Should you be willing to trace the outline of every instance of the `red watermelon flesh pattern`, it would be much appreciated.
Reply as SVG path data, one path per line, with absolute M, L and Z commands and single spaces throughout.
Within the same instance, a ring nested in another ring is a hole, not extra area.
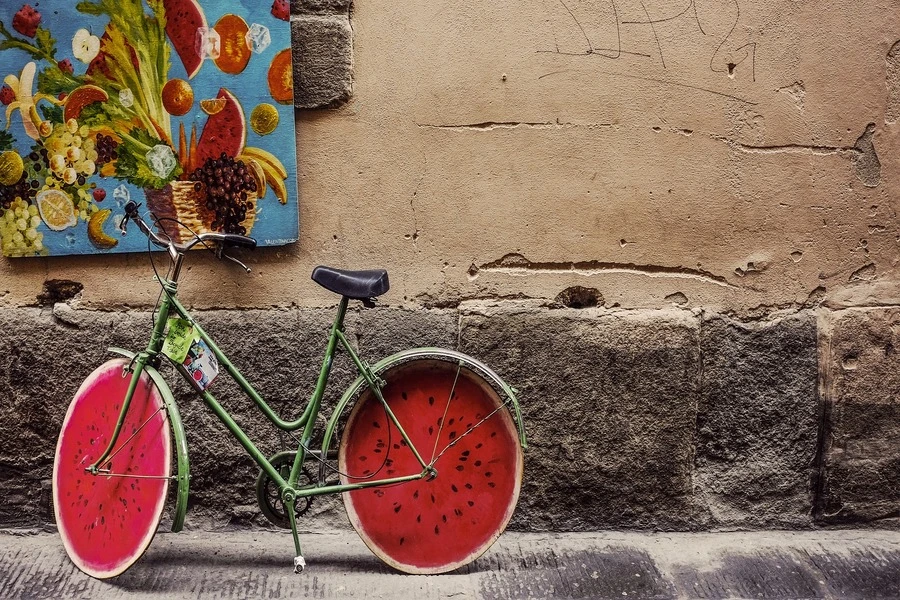
M 165 31 L 183 64 L 189 79 L 194 77 L 201 68 L 203 60 L 196 48 L 197 33 L 198 29 L 208 27 L 204 12 L 199 4 L 193 0 L 163 0 L 163 5 L 166 17 L 166 24 Z
M 219 159 L 222 153 L 232 158 L 237 157 L 243 151 L 246 141 L 246 123 L 243 109 L 237 98 L 225 88 L 221 88 L 216 98 L 226 98 L 226 103 L 222 110 L 208 117 L 197 145 L 196 158 L 192 157 L 197 167 L 202 167 L 206 160 L 212 158 Z
M 57 448 L 57 458 L 54 470 L 54 501 L 57 524 L 67 550 L 78 567 L 96 577 L 112 576 L 123 570 L 141 555 L 149 544 L 158 525 L 168 486 L 167 479 L 149 479 L 89 475 L 83 470 L 95 461 L 105 449 L 115 426 L 130 379 L 121 377 L 123 361 L 109 361 L 85 381 L 69 408 Z M 120 448 L 107 467 L 112 473 L 151 476 L 168 476 L 171 458 L 169 431 L 161 398 L 145 373 L 139 382 L 116 446 Z
M 350 492 L 350 516 L 367 545 L 386 562 L 408 572 L 442 572 L 467 563 L 485 551 L 505 528 L 516 502 L 522 461 L 514 426 L 505 409 L 501 409 L 444 453 L 435 465 L 439 475 L 434 479 Z M 390 382 L 384 391 L 386 400 L 425 461 L 429 462 L 438 435 L 437 454 L 494 410 L 498 402 L 461 373 L 444 423 L 444 413 L 457 370 L 453 368 L 405 373 L 396 384 Z M 348 475 L 366 476 L 382 467 L 376 478 L 397 477 L 421 472 L 421 467 L 378 401 L 371 397 L 352 418 L 352 435 L 342 450 Z

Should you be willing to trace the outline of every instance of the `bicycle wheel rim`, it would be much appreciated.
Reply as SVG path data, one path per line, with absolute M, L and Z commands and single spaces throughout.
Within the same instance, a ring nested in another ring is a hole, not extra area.
M 383 396 L 427 464 L 436 455 L 438 476 L 433 480 L 418 480 L 398 485 L 368 488 L 344 493 L 344 503 L 350 522 L 373 553 L 390 566 L 407 573 L 426 574 L 449 572 L 471 562 L 486 551 L 500 536 L 514 512 L 520 489 L 524 463 L 515 425 L 496 391 L 480 376 L 456 363 L 435 359 L 418 359 L 389 369 L 378 375 L 387 382 Z M 389 478 L 422 472 L 421 467 L 399 434 L 375 395 L 368 392 L 362 395 L 347 420 L 339 452 L 339 466 L 343 483 L 355 483 L 364 477 Z M 447 401 L 452 389 L 454 397 L 448 408 Z
M 90 576 L 103 579 L 121 574 L 143 555 L 156 533 L 165 503 L 171 470 L 171 440 L 164 401 L 146 373 L 139 380 L 125 421 L 104 475 L 90 475 L 83 470 L 95 461 L 105 449 L 115 425 L 131 377 L 121 377 L 128 361 L 116 358 L 100 366 L 83 382 L 68 408 L 57 445 L 53 473 L 54 512 L 58 529 L 67 553 L 77 567 Z

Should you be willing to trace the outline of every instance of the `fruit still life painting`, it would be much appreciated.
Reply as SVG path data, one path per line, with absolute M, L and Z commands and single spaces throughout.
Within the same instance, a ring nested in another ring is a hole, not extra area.
M 148 239 L 139 235 L 121 236 L 117 228 L 129 198 L 155 214 L 157 227 L 179 242 L 196 233 L 214 231 L 253 236 L 260 245 L 278 245 L 297 241 L 299 225 L 288 0 L 113 0 L 42 0 L 25 3 L 3 0 L 0 9 L 0 252 L 10 257 L 146 251 Z

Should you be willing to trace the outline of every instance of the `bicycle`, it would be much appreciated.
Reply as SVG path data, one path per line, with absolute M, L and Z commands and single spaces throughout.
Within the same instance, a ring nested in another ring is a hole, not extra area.
M 521 485 L 526 438 L 516 391 L 480 361 L 459 352 L 435 348 L 417 348 L 396 353 L 372 365 L 362 360 L 345 338 L 343 323 L 351 299 L 369 306 L 390 288 L 386 270 L 348 271 L 319 266 L 313 270 L 312 280 L 341 297 L 328 339 L 315 389 L 297 420 L 284 420 L 271 408 L 177 299 L 178 283 L 186 253 L 199 244 L 251 271 L 241 261 L 223 252 L 228 247 L 255 248 L 256 240 L 239 234 L 201 233 L 180 244 L 167 235 L 161 219 L 152 220 L 160 234 L 143 219 L 135 202 L 128 201 L 120 228 L 124 236 L 131 220 L 153 245 L 166 250 L 170 263 L 166 277 L 156 276 L 162 289 L 149 342 L 143 351 L 109 348 L 119 356 L 101 365 L 85 379 L 69 406 L 57 444 L 53 474 L 54 515 L 67 553 L 77 567 L 94 578 L 115 577 L 133 565 L 148 548 L 161 521 L 170 483 L 176 486 L 172 531 L 182 530 L 189 492 L 190 470 L 185 432 L 172 391 L 160 371 L 166 357 L 261 469 L 255 489 L 261 512 L 272 524 L 292 530 L 295 573 L 305 568 L 296 522 L 316 495 L 341 493 L 351 525 L 376 556 L 399 571 L 418 574 L 444 573 L 466 565 L 486 551 L 505 529 L 516 505 Z M 266 457 L 209 391 L 210 382 L 222 368 L 275 427 L 299 436 L 297 449 Z M 349 356 L 359 375 L 336 403 L 326 423 L 320 449 L 310 448 L 337 347 Z M 331 445 L 346 410 L 350 409 L 336 451 Z M 317 474 L 304 466 L 308 461 L 318 465 Z

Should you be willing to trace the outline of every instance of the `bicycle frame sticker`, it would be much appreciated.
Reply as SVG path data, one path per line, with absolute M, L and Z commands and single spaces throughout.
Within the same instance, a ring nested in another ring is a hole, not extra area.
M 194 326 L 188 320 L 177 318 L 170 318 L 168 321 L 168 332 L 164 341 L 161 352 L 175 363 L 183 363 L 188 355 L 195 338 Z
M 182 363 L 182 365 L 195 385 L 202 391 L 208 388 L 219 373 L 219 364 L 217 358 L 205 341 L 198 336 L 193 341 Z

